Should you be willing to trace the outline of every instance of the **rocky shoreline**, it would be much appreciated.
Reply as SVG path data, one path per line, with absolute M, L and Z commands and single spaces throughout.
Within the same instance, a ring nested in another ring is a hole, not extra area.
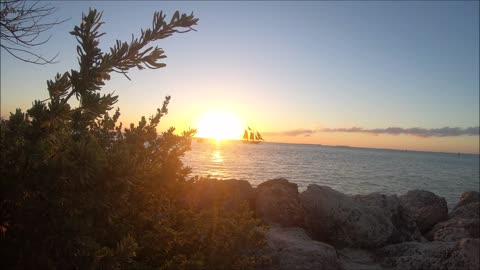
M 285 179 L 275 179 L 266 181 L 254 188 L 246 180 L 214 180 L 196 182 L 187 197 L 187 202 L 194 208 L 208 207 L 219 202 L 228 210 L 234 211 L 246 203 L 257 217 L 271 227 L 267 234 L 268 248 L 267 255 L 272 258 L 272 264 L 259 269 L 265 270 L 276 269 L 442 269 L 480 269 L 479 254 L 480 238 L 479 191 L 465 192 L 455 207 L 449 213 L 445 199 L 425 190 L 412 190 L 399 196 L 376 193 L 365 195 L 346 195 L 329 187 L 312 184 L 303 192 L 299 193 L 297 185 Z

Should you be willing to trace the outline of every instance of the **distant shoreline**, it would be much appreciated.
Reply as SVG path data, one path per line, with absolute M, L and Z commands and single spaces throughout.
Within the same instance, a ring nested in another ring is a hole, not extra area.
M 321 144 L 299 143 L 280 142 L 272 141 L 265 141 L 261 144 L 267 143 L 265 144 L 285 144 L 294 145 L 317 146 L 327 147 L 340 148 L 346 148 L 356 150 L 370 150 L 389 151 L 406 152 L 423 153 L 427 153 L 457 155 L 480 156 L 480 152 L 478 153 L 451 152 L 431 151 L 412 150 L 408 149 L 381 148 L 360 147 L 344 145 L 329 145 Z M 206 141 L 215 141 L 215 139 L 198 137 L 193 137 L 194 141 L 197 139 L 202 139 Z M 225 139 L 221 141 L 237 142 L 235 141 L 241 142 L 241 140 L 231 139 Z

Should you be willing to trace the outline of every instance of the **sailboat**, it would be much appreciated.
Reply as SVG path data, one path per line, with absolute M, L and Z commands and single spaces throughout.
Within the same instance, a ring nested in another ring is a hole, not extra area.
M 245 129 L 243 137 L 243 143 L 256 144 L 257 144 L 264 140 L 259 132 L 249 127 L 246 128 L 248 129 Z

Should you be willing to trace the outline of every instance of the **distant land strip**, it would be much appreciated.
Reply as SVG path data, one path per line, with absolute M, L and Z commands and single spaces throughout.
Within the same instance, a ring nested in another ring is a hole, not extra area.
M 420 137 L 440 137 L 463 136 L 478 136 L 479 134 L 480 127 L 468 127 L 466 128 L 452 127 L 434 128 L 430 129 L 415 127 L 411 128 L 391 127 L 386 128 L 366 129 L 360 127 L 342 128 L 333 128 L 311 129 L 296 129 L 278 132 L 263 132 L 264 135 L 269 136 L 310 136 L 313 134 L 321 132 L 332 132 L 355 133 L 364 133 L 376 135 L 388 134 L 389 135 L 408 135 Z

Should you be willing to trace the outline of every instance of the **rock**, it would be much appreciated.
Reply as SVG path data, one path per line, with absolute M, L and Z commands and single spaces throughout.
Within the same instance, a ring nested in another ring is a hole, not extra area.
M 385 244 L 389 239 L 394 231 L 394 227 L 389 218 L 385 216 L 384 210 L 377 207 L 371 207 L 365 206 L 348 196 L 325 186 L 320 186 L 312 184 L 307 187 L 307 190 L 299 194 L 305 210 L 305 226 L 315 240 L 326 242 L 333 245 L 343 247 L 377 247 Z
M 302 270 L 332 270 L 339 269 L 339 265 L 336 252 L 334 248 L 327 244 L 312 240 L 305 232 L 303 229 L 297 228 L 286 228 L 274 227 L 266 234 L 269 250 L 269 255 L 272 259 L 272 263 L 269 267 L 259 268 L 263 270 L 289 270 L 293 269 Z
M 479 215 L 480 207 L 480 203 L 477 202 L 464 205 L 457 208 L 450 214 L 450 219 L 446 221 L 436 224 L 433 228 L 427 235 L 430 240 L 439 241 L 456 241 L 460 240 L 464 238 L 480 238 L 480 220 Z
M 191 208 L 200 210 L 201 209 L 209 208 L 215 206 L 220 206 L 229 211 L 236 211 L 240 209 L 245 202 L 252 210 L 254 205 L 255 195 L 254 190 L 248 181 L 242 180 L 224 180 L 206 179 L 193 184 L 186 195 L 186 199 L 187 203 Z
M 256 211 L 257 217 L 261 219 L 268 224 L 276 224 L 287 227 L 303 227 L 304 223 L 304 212 L 299 195 L 297 185 L 289 182 L 285 179 L 275 179 L 264 182 L 257 186 L 256 205 Z
M 399 196 L 400 203 L 409 215 L 413 216 L 416 222 L 419 229 L 422 233 L 426 232 L 432 228 L 436 224 L 447 219 L 448 217 L 448 210 L 446 200 L 442 197 L 440 197 L 431 192 L 422 190 L 412 190 L 403 195 Z
M 456 208 L 449 214 L 449 218 L 480 218 L 480 202 L 473 202 L 475 203 L 466 204 Z
M 353 196 L 354 200 L 368 207 L 375 208 L 379 208 L 382 212 L 390 221 L 394 227 L 393 231 L 387 243 L 397 243 L 416 240 L 417 241 L 421 239 L 421 235 L 414 219 L 402 206 L 397 196 L 395 195 L 386 195 L 378 193 L 373 193 L 366 195 L 357 195 Z
M 460 199 L 456 206 L 455 205 L 454 209 L 458 209 L 457 208 L 471 203 L 480 202 L 480 193 L 477 191 L 468 191 L 470 192 L 465 192 L 462 194 Z
M 467 238 L 457 242 L 444 242 L 438 241 L 422 243 L 418 242 L 405 242 L 384 247 L 376 251 L 377 259 L 383 267 L 389 267 L 395 269 L 415 270 L 420 269 L 454 269 L 477 270 L 479 266 L 478 258 L 479 246 L 479 239 L 473 239 Z
M 470 219 L 458 218 L 455 218 L 436 224 L 432 230 L 427 234 L 427 238 L 433 241 L 456 241 L 460 240 L 464 238 L 478 238 L 480 234 L 480 219 Z
M 457 243 L 458 251 L 455 255 L 457 256 L 459 260 L 465 262 L 465 268 L 468 269 L 476 270 L 480 269 L 480 239 L 473 239 L 467 238 L 461 240 Z
M 379 262 L 375 261 L 375 255 L 371 252 L 367 250 L 359 249 L 345 248 L 337 250 L 337 254 L 339 255 L 339 260 L 340 266 L 342 270 L 379 270 L 386 269 L 381 266 Z

